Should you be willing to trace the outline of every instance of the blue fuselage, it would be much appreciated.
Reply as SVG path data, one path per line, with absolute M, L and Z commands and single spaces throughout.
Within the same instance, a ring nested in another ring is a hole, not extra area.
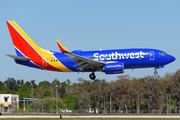
M 175 57 L 172 56 L 167 54 L 163 51 L 154 49 L 119 49 L 115 50 L 111 50 L 93 51 L 80 51 L 80 50 L 71 52 L 77 55 L 91 59 L 93 59 L 97 61 L 101 61 L 107 63 L 120 62 L 124 63 L 124 69 L 128 69 L 143 68 L 153 67 L 157 68 L 165 65 L 175 60 Z M 74 67 L 75 63 L 74 59 L 71 58 L 62 53 L 51 51 L 57 59 L 58 60 L 50 60 L 53 62 L 59 61 L 65 66 L 69 69 L 73 71 L 80 71 L 79 68 L 79 66 Z M 88 69 L 84 71 L 90 71 L 92 70 Z M 99 70 L 98 68 L 97 71 Z

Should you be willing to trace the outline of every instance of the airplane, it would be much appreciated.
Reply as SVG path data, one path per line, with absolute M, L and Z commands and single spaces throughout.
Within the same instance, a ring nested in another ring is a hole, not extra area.
M 155 68 L 154 74 L 157 75 L 157 69 L 164 68 L 164 66 L 174 61 L 175 57 L 172 56 L 163 51 L 155 49 L 138 48 L 134 49 L 125 49 L 105 50 L 87 51 L 77 50 L 70 52 L 67 48 L 62 45 L 58 39 L 55 39 L 59 47 L 61 52 L 58 52 L 41 48 L 22 30 L 15 21 L 6 21 L 9 30 L 15 49 L 17 55 L 13 55 L 7 54 L 6 55 L 14 59 L 17 64 L 19 64 L 39 69 L 46 70 L 61 72 L 91 72 L 89 78 L 93 80 L 96 78 L 95 73 L 99 71 L 103 72 L 106 74 L 119 74 L 124 73 L 125 68 L 126 69 L 149 68 Z

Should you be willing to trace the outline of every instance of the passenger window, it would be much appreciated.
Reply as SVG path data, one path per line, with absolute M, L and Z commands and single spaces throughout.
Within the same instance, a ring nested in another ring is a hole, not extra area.
M 5 102 L 9 101 L 8 100 L 8 97 L 4 97 Z

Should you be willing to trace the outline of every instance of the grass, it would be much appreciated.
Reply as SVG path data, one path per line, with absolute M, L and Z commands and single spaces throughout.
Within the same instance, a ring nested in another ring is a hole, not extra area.
M 65 120 L 165 120 L 163 119 L 168 120 L 180 120 L 179 118 L 62 118 Z M 1 118 L 3 119 L 0 118 L 0 120 L 20 120 L 18 119 L 23 120 L 56 120 L 60 118 L 3 118 L 5 119 Z
M 155 116 L 156 115 L 173 116 L 180 115 L 180 114 L 168 114 L 164 113 L 160 114 L 158 113 L 150 114 L 142 113 L 138 114 L 128 113 L 129 114 L 121 113 L 110 113 L 112 114 L 108 113 L 95 114 L 89 113 L 58 113 L 58 114 L 54 113 L 34 113 L 30 112 L 32 113 L 28 112 L 30 113 L 5 113 L 2 115 L 60 115 L 60 114 L 63 115 L 95 115 L 93 116 L 100 115 L 128 115 L 126 116 L 131 115 L 136 116 L 140 115 L 147 116 L 145 115 L 150 115 Z

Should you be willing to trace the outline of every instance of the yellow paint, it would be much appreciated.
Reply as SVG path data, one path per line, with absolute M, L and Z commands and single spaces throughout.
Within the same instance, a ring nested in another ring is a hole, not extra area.
M 15 21 L 9 21 L 21 34 L 33 47 L 41 56 L 41 58 L 42 56 L 44 60 L 56 68 L 65 72 L 74 72 L 72 71 L 66 67 L 59 61 L 55 62 L 51 62 L 51 60 L 46 58 L 51 58 L 56 59 L 56 58 L 52 53 L 51 54 L 49 50 L 43 49 L 38 46 L 24 31 L 19 27 Z
M 56 39 L 56 40 L 61 47 L 65 50 L 69 52 L 67 48 L 62 45 L 58 39 Z
M 52 62 L 51 61 L 52 59 L 56 60 L 57 59 L 49 50 L 43 49 L 42 48 L 43 53 L 42 54 L 43 58 L 45 58 L 45 59 L 48 63 L 52 63 L 50 64 L 61 70 L 65 72 L 74 72 L 70 70 L 63 65 L 60 61 Z
M 26 110 L 26 108 L 24 106 L 23 109 L 24 113 Z

